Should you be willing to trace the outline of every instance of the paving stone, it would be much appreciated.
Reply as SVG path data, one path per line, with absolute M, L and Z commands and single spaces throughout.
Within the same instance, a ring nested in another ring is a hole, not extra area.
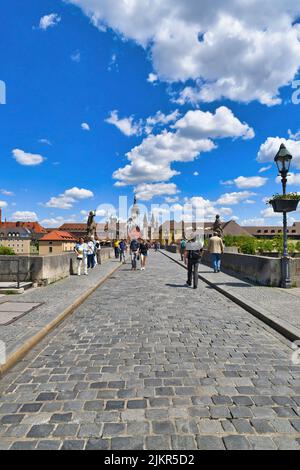
M 10 450 L 17 450 L 22 451 L 33 450 L 36 448 L 38 441 L 17 441 L 13 443 L 13 444 L 10 448 Z
M 233 419 L 232 422 L 238 434 L 253 434 L 254 432 L 254 430 L 249 421 L 245 419 Z
M 232 406 L 234 407 L 230 407 L 230 411 L 234 419 L 235 418 L 250 418 L 253 416 L 252 412 L 250 408 L 246 406 Z
M 104 409 L 104 401 L 102 400 L 94 400 L 92 401 L 87 401 L 84 405 L 84 410 L 87 411 L 100 411 Z
M 285 437 L 277 438 L 279 437 L 274 437 L 273 439 L 275 443 L 279 450 L 298 450 L 300 449 L 300 445 L 297 441 L 296 439 Z
M 52 435 L 55 437 L 72 437 L 77 435 L 78 429 L 79 428 L 78 424 L 59 424 L 56 428 Z
M 123 401 L 113 400 L 115 401 L 107 401 L 105 409 L 108 410 L 123 410 L 125 407 L 125 402 Z
M 57 413 L 53 415 L 50 420 L 50 423 L 67 423 L 71 421 L 72 419 L 72 413 Z
M 175 432 L 175 428 L 173 423 L 170 421 L 153 421 L 152 424 L 153 433 L 156 434 L 171 434 Z
M 61 448 L 62 444 L 62 442 L 58 440 L 40 440 L 37 447 L 37 450 L 43 450 L 47 451 L 54 450 L 58 450 Z
M 274 430 L 269 421 L 265 419 L 261 419 L 253 418 L 252 420 L 251 418 L 251 423 L 255 429 L 257 433 L 261 434 L 268 433 L 273 433 L 274 431 Z
M 36 425 L 32 426 L 32 427 L 27 435 L 28 438 L 42 438 L 49 437 L 53 431 L 54 429 L 54 425 L 47 424 L 44 424 L 40 425 Z
M 104 438 L 115 436 L 126 433 L 125 432 L 126 428 L 125 424 L 121 423 L 105 423 L 103 428 L 103 432 L 102 433 Z
M 29 403 L 31 404 L 26 404 L 21 407 L 20 412 L 23 413 L 35 413 L 39 411 L 43 405 L 42 403 Z
M 249 440 L 242 436 L 237 436 L 231 435 L 233 436 L 227 436 L 223 438 L 223 441 L 227 450 L 250 450 L 251 448 L 251 444 L 250 446 Z
M 214 419 L 229 418 L 231 418 L 231 414 L 228 407 L 224 406 L 211 406 L 209 409 L 211 417 Z
M 147 400 L 129 400 L 127 403 L 127 408 L 130 409 L 143 409 L 147 408 Z
M 39 394 L 36 400 L 36 401 L 40 402 L 47 401 L 51 401 L 56 399 L 57 395 L 57 393 L 49 392 L 44 392 L 40 394 Z
M 85 450 L 108 450 L 110 449 L 110 445 L 109 440 L 99 439 L 89 439 L 86 445 Z
M 199 450 L 225 450 L 225 447 L 222 438 L 214 436 L 197 436 L 197 445 Z
M 80 438 L 98 438 L 102 436 L 102 432 L 103 426 L 102 424 L 95 424 L 91 423 L 87 424 L 81 424 L 77 436 Z
M 139 435 L 137 436 L 145 435 L 149 434 L 150 430 L 150 426 L 149 422 L 136 422 L 132 421 L 134 422 L 127 422 L 127 434 L 130 435 Z
M 11 415 L 6 415 L 2 416 L 0 423 L 3 425 L 6 424 L 20 424 L 24 417 L 24 414 L 13 414 Z
M 253 450 L 276 450 L 277 448 L 276 444 L 275 444 L 271 438 L 262 436 L 249 436 L 248 439 Z
M 186 435 L 183 436 L 179 435 L 172 435 L 171 438 L 171 446 L 172 450 L 196 450 L 197 448 L 194 436 L 190 436 Z
M 170 441 L 170 437 L 168 436 L 147 436 L 146 438 L 146 442 L 145 446 L 146 450 L 170 450 L 171 448 Z
M 143 450 L 143 442 L 144 442 L 143 438 L 139 437 L 116 437 L 111 439 L 111 446 L 112 450 Z
M 77 450 L 83 450 L 85 446 L 85 441 L 83 440 L 65 440 L 62 445 L 61 450 L 68 450 L 72 451 Z

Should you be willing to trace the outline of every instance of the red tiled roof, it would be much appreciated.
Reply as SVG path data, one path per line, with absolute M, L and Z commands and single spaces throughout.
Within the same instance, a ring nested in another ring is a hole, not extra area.
M 0 222 L 0 227 L 7 228 L 12 228 L 23 227 L 28 229 L 34 233 L 47 233 L 47 230 L 41 226 L 38 222 L 23 222 L 19 221 L 17 222 Z
M 85 231 L 87 228 L 87 224 L 85 223 L 65 223 L 58 229 L 63 231 L 66 230 L 74 230 Z
M 55 230 L 49 233 L 48 233 L 41 238 L 40 241 L 59 241 L 72 242 L 76 242 L 76 239 L 69 233 L 65 231 Z

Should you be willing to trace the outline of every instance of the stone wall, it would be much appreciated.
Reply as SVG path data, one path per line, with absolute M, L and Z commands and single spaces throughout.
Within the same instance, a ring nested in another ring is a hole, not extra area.
M 68 276 L 76 273 L 77 267 L 76 253 L 64 253 L 66 254 L 39 256 L 0 256 L 0 282 L 13 281 L 17 280 L 18 259 L 20 266 L 20 281 L 22 282 L 29 281 L 37 283 L 40 285 L 46 285 L 55 282 Z M 110 248 L 103 248 L 101 252 L 102 262 L 112 257 L 113 257 L 113 250 Z
M 222 264 L 223 268 L 244 278 L 261 285 L 276 287 L 280 287 L 281 283 L 281 258 L 274 258 L 262 256 L 233 253 L 224 253 L 222 256 Z M 291 270 L 292 282 L 294 287 L 300 287 L 300 258 L 291 259 Z M 211 266 L 211 255 L 205 250 L 203 258 L 203 263 Z

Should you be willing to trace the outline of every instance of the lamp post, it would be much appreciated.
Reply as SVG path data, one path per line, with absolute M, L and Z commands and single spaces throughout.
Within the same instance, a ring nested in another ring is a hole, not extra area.
M 292 286 L 291 278 L 290 273 L 290 261 L 288 253 L 288 246 L 287 223 L 287 212 L 283 210 L 283 245 L 282 268 L 282 281 L 281 286 L 284 288 L 291 288 Z M 281 144 L 280 148 L 274 159 L 281 177 L 282 187 L 284 197 L 286 194 L 287 177 L 289 172 L 292 157 L 293 156 L 289 153 L 284 144 Z

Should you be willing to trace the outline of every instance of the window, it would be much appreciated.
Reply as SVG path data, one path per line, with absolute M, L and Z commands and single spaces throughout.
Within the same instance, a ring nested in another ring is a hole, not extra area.
M 49 247 L 49 253 L 52 253 L 53 251 L 53 247 Z

